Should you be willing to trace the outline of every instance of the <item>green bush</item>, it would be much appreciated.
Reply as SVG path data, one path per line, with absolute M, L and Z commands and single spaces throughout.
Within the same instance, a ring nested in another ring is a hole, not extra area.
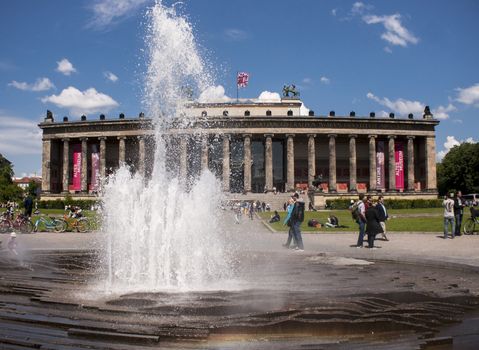
M 403 209 L 426 208 L 438 208 L 442 207 L 442 199 L 411 199 L 413 200 L 405 199 L 399 199 L 395 200 L 391 199 L 386 199 L 385 202 L 386 207 L 390 209 Z M 326 200 L 326 204 L 328 209 L 348 209 L 350 205 L 350 199 L 336 199 L 334 200 Z
M 38 201 L 38 209 L 64 209 L 68 205 L 72 205 L 77 206 L 84 210 L 89 210 L 94 205 L 96 205 L 100 202 L 97 200 L 75 200 L 70 197 L 63 200 L 57 199 L 53 201 Z

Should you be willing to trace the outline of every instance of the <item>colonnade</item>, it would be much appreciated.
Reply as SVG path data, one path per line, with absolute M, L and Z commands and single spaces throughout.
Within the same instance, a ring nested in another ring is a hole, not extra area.
M 295 187 L 295 141 L 298 137 L 307 138 L 307 185 L 312 188 L 316 175 L 316 141 L 318 137 L 327 137 L 328 143 L 329 158 L 328 162 L 329 174 L 327 181 L 327 191 L 333 193 L 337 191 L 336 165 L 337 161 L 336 146 L 338 134 L 312 134 L 283 134 L 279 136 L 286 141 L 286 191 L 293 191 Z M 77 139 L 64 138 L 55 140 L 63 142 L 62 177 L 62 192 L 68 192 L 70 183 L 70 146 L 72 142 L 81 144 L 81 192 L 88 193 L 88 170 L 87 166 L 88 144 L 99 144 L 99 167 L 100 177 L 104 178 L 106 174 L 107 137 L 89 138 L 84 137 Z M 435 146 L 434 136 L 419 136 L 424 139 L 425 151 L 425 191 L 436 191 Z M 254 134 L 255 139 L 261 137 L 264 141 L 264 149 L 265 191 L 273 191 L 273 134 Z M 243 156 L 244 173 L 243 177 L 245 193 L 251 192 L 252 178 L 252 142 L 253 134 L 246 133 L 241 135 L 244 149 Z M 356 192 L 358 183 L 357 178 L 357 144 L 358 134 L 348 134 L 349 142 L 349 192 Z M 369 180 L 368 189 L 371 193 L 377 190 L 377 165 L 376 160 L 378 135 L 367 135 L 369 142 Z M 395 143 L 399 136 L 393 135 L 381 135 L 382 139 L 387 138 L 387 148 L 389 163 L 388 172 L 389 187 L 386 191 L 395 192 L 396 188 Z M 231 150 L 230 139 L 231 135 L 222 135 L 222 148 L 223 156 L 222 165 L 223 171 L 222 182 L 224 191 L 230 192 L 230 175 L 231 171 L 230 156 Z M 51 167 L 52 139 L 43 139 L 43 179 L 42 188 L 45 193 L 51 192 Z M 407 179 L 405 190 L 410 191 L 415 191 L 415 175 L 414 144 L 415 136 L 404 136 L 407 140 Z M 187 178 L 188 170 L 187 138 L 179 134 L 178 138 L 179 154 L 179 176 L 183 179 Z M 136 170 L 145 175 L 145 157 L 146 149 L 144 136 L 132 136 L 138 140 L 138 166 Z M 201 138 L 201 169 L 208 168 L 208 134 Z M 119 165 L 126 161 L 126 136 L 117 136 Z

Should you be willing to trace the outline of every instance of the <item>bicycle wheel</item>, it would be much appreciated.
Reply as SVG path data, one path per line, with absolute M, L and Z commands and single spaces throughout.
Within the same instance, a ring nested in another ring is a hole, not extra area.
M 9 221 L 2 218 L 1 220 L 0 218 L 0 233 L 6 233 L 10 231 L 11 230 L 11 226 Z
M 78 219 L 76 227 L 78 232 L 85 232 L 89 231 L 90 227 L 89 221 L 85 218 L 81 218 L 79 219 Z
M 67 227 L 67 223 L 63 220 L 55 220 L 54 222 L 55 226 L 54 227 L 54 231 L 58 233 L 63 232 L 65 232 Z
M 470 235 L 473 234 L 475 227 L 475 223 L 473 219 L 471 218 L 469 218 L 466 222 L 463 229 L 464 234 Z
M 25 220 L 20 223 L 19 228 L 20 232 L 21 232 L 26 234 L 33 233 L 34 226 L 32 222 L 29 220 Z

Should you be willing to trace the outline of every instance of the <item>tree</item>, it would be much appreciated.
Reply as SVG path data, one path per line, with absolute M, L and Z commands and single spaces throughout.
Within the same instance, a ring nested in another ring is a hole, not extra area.
M 37 182 L 31 179 L 26 190 L 26 193 L 30 196 L 34 198 L 36 198 L 38 193 L 38 190 L 39 186 Z
M 22 192 L 21 188 L 14 184 L 12 180 L 13 172 L 12 163 L 0 154 L 0 202 L 3 202 L 11 200 L 16 201 L 20 200 L 22 197 Z
M 460 190 L 464 193 L 479 193 L 479 143 L 462 143 L 461 145 L 455 146 L 447 153 L 442 162 L 438 164 L 437 170 L 438 188 L 440 194 L 445 194 L 450 190 Z

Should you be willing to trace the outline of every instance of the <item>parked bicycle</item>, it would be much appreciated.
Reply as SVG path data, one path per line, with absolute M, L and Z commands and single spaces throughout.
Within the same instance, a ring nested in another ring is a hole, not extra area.
M 472 207 L 470 208 L 471 213 L 471 217 L 466 220 L 463 230 L 464 234 L 470 235 L 474 233 L 478 228 L 479 230 L 479 210 Z
M 86 232 L 90 230 L 90 226 L 91 226 L 89 221 L 88 218 L 82 216 L 74 215 L 72 216 L 70 209 L 68 208 L 69 213 L 65 213 L 63 217 L 63 220 L 66 225 L 65 230 L 75 230 L 78 232 Z
M 32 233 L 34 228 L 33 224 L 30 219 L 26 216 L 20 213 L 13 220 L 13 216 L 9 213 L 5 212 L 0 219 L 0 233 L 5 233 L 10 231 L 15 230 L 19 231 L 23 233 Z
M 35 222 L 34 227 L 34 232 L 42 231 L 55 232 L 63 232 L 65 231 L 67 227 L 67 223 L 65 220 L 49 216 L 45 216 L 41 215 Z

